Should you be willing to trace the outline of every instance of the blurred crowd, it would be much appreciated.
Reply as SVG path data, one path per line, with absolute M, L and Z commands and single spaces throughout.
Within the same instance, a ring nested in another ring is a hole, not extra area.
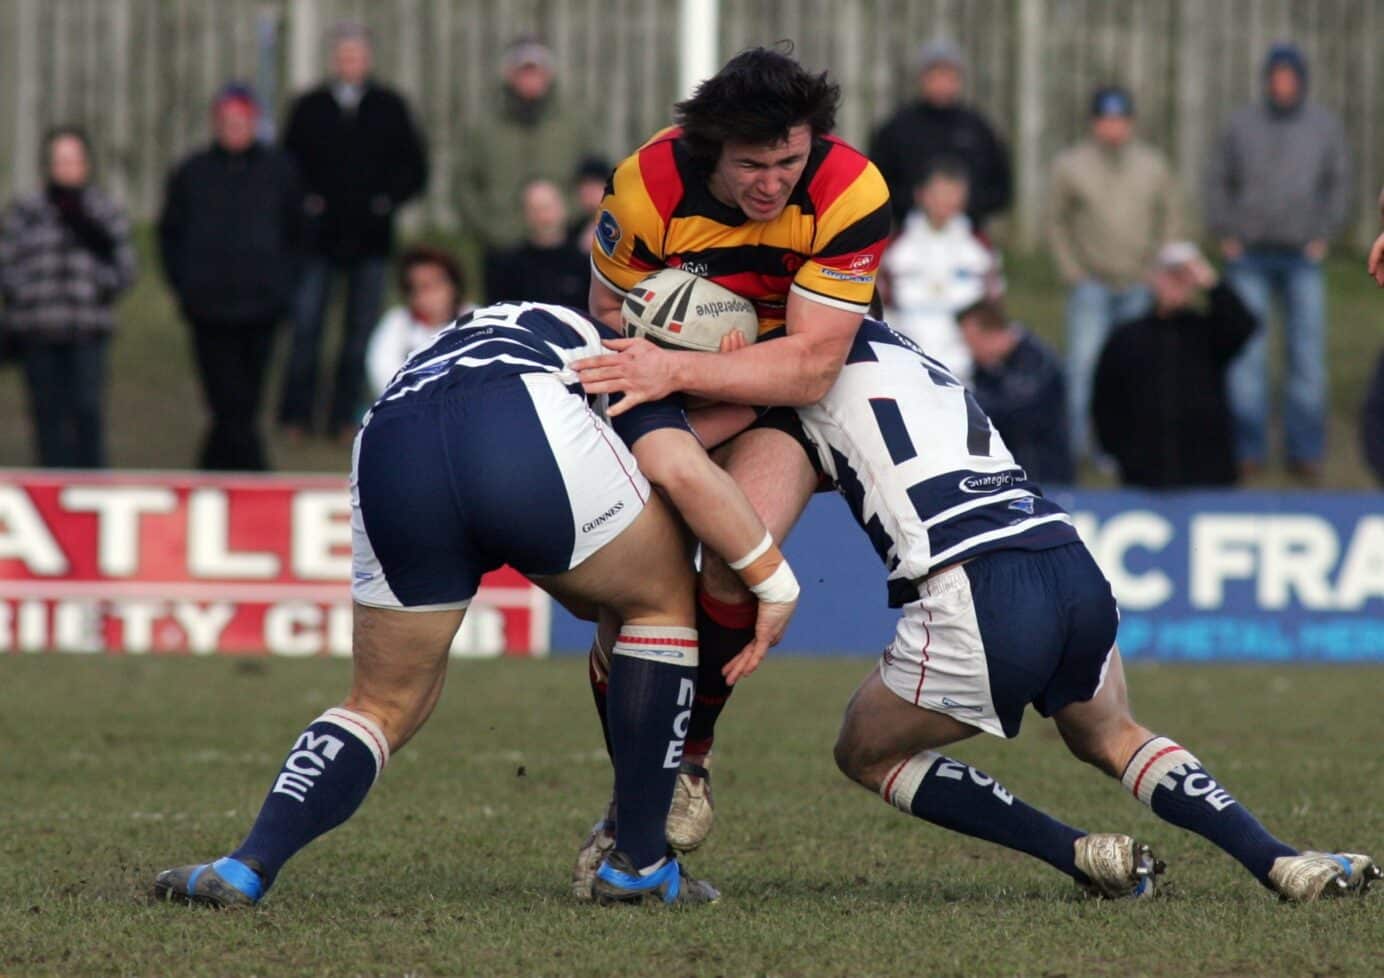
M 1139 137 L 1137 108 L 1129 91 L 1112 84 L 1090 94 L 1088 133 L 1051 162 L 1045 240 L 1067 290 L 1064 352 L 1060 355 L 1006 313 L 1004 264 L 986 228 L 1011 204 L 1009 150 L 981 109 L 967 101 L 967 65 L 958 45 L 943 39 L 924 44 L 916 58 L 917 95 L 875 129 L 867 150 L 890 186 L 896 232 L 881 262 L 879 293 L 885 318 L 963 379 L 1033 479 L 1070 485 L 1084 464 L 1113 472 L 1126 485 L 1150 488 L 1229 486 L 1270 460 L 1269 418 L 1280 414 L 1285 466 L 1304 485 L 1318 482 L 1326 450 L 1328 313 L 1321 262 L 1352 212 L 1350 160 L 1342 120 L 1310 96 L 1310 65 L 1297 46 L 1278 43 L 1263 59 L 1263 96 L 1233 112 L 1206 158 L 1197 223 L 1164 153 Z M 374 74 L 370 33 L 349 22 L 332 29 L 329 78 L 292 101 L 277 146 L 260 139 L 263 108 L 250 86 L 230 82 L 210 106 L 211 140 L 172 168 L 157 229 L 162 272 L 185 318 L 210 420 L 197 464 L 204 469 L 256 471 L 271 467 L 261 426 L 270 362 L 283 324 L 290 323 L 289 352 L 273 414 L 290 446 L 318 436 L 349 444 L 362 413 L 405 359 L 474 302 L 522 299 L 586 306 L 591 238 L 611 163 L 597 151 L 593 118 L 561 93 L 551 50 L 535 37 L 520 37 L 505 50 L 498 93 L 458 142 L 457 205 L 463 229 L 479 247 L 483 282 L 470 283 L 456 254 L 430 246 L 396 249 L 395 217 L 429 182 L 429 149 L 405 98 Z M 44 143 L 45 185 L 8 203 L 0 220 L 0 285 L 4 355 L 20 362 L 28 391 L 38 464 L 69 468 L 106 466 L 103 407 L 115 302 L 137 275 L 128 221 L 120 205 L 94 183 L 90 147 L 80 128 L 51 130 Z M 1384 481 L 1384 357 L 1361 410 L 1366 459 Z M 318 390 L 327 313 L 342 286 L 344 311 L 329 390 Z M 1281 406 L 1274 412 L 1268 350 L 1272 323 L 1281 330 Z M 1216 244 L 1220 273 L 1189 237 L 1198 223 Z M 1383 233 L 1371 266 L 1384 286 Z M 384 308 L 392 277 L 400 304 Z

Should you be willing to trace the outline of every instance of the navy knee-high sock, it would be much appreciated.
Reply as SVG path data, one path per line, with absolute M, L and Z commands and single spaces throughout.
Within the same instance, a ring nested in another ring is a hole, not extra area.
M 697 638 L 696 629 L 659 626 L 624 626 L 611 655 L 607 704 L 609 736 L 615 772 L 616 848 L 630 857 L 636 868 L 648 868 L 664 858 L 667 848 L 665 827 L 692 707 L 696 684 Z
M 727 604 L 699 589 L 698 594 L 697 627 L 700 645 L 696 697 L 687 737 L 686 753 L 698 758 L 704 758 L 711 750 L 716 723 L 733 690 L 726 682 L 720 670 L 753 639 L 757 606 L 752 599 L 743 604 Z
M 1087 833 L 1060 822 L 1016 798 L 991 777 L 974 768 L 931 751 L 921 752 L 892 769 L 879 790 L 883 798 L 898 808 L 933 824 L 1035 856 L 1082 883 L 1090 882 L 1075 864 L 1075 841 Z
M 1123 784 L 1162 819 L 1202 836 L 1221 848 L 1242 864 L 1265 885 L 1269 885 L 1268 873 L 1277 857 L 1297 855 L 1297 851 L 1271 835 L 1256 818 L 1216 782 L 1192 754 L 1168 738 L 1155 736 L 1141 746 L 1127 765 L 1122 777 Z
M 341 824 L 355 812 L 389 759 L 389 748 L 383 732 L 368 716 L 341 708 L 328 709 L 299 736 L 276 777 L 250 833 L 231 858 L 256 863 L 267 889 L 284 863 L 311 841 Z

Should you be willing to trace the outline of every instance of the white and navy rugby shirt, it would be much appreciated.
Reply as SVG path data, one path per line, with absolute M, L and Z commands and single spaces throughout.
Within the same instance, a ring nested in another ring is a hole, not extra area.
M 618 333 L 570 307 L 530 302 L 505 302 L 475 309 L 439 332 L 432 342 L 418 351 L 399 369 L 365 417 L 365 427 L 377 412 L 436 399 L 476 393 L 483 385 L 517 375 L 538 372 L 552 374 L 574 394 L 585 397 L 576 374 L 569 366 L 575 360 L 606 353 L 601 340 L 617 338 Z M 630 446 L 641 435 L 658 428 L 677 427 L 690 431 L 679 394 L 661 401 L 642 404 L 610 421 L 621 438 Z M 606 418 L 607 396 L 587 398 L 597 413 Z M 608 403 L 619 402 L 616 394 Z
M 831 390 L 819 403 L 798 410 L 806 431 L 816 446 L 824 469 L 833 479 L 888 570 L 890 603 L 894 607 L 918 598 L 916 583 L 935 569 L 996 549 L 1046 549 L 1078 540 L 1068 514 L 1041 494 L 1017 463 L 968 390 L 942 364 L 885 324 L 868 318 L 863 321 L 844 366 Z

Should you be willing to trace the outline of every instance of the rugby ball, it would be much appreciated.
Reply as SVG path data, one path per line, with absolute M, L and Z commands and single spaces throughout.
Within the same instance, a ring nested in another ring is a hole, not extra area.
M 726 333 L 739 330 L 748 344 L 758 337 L 759 323 L 753 304 L 744 298 L 709 280 L 677 268 L 664 268 L 644 278 L 627 292 L 621 308 L 626 336 L 646 338 L 659 345 L 715 353 Z

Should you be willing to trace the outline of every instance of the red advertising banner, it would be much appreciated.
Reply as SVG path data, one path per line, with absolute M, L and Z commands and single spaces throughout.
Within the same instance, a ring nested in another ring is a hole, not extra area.
M 0 653 L 50 651 L 129 654 L 350 655 L 352 623 L 349 496 L 342 479 L 332 477 L 246 476 L 223 477 L 188 473 L 94 473 L 0 470 Z M 506 567 L 486 577 L 453 644 L 454 655 L 547 654 L 550 628 L 550 598 L 516 572 Z

